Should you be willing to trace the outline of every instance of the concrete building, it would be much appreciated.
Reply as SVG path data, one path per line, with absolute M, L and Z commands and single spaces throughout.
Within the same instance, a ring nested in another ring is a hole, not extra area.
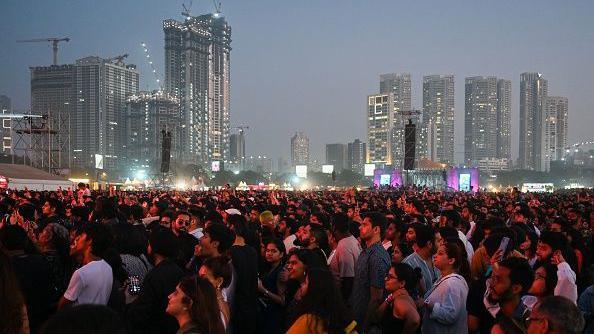
M 505 171 L 509 170 L 510 162 L 505 158 L 483 158 L 476 161 L 475 166 L 478 167 L 481 172 Z
M 50 154 L 59 153 L 51 167 L 62 168 L 68 168 L 76 165 L 78 156 L 75 150 L 74 142 L 78 136 L 88 137 L 92 135 L 88 129 L 84 132 L 76 132 L 77 123 L 75 118 L 78 105 L 85 102 L 77 100 L 77 92 L 86 89 L 99 89 L 99 87 L 82 86 L 77 90 L 77 67 L 71 63 L 66 65 L 30 67 L 31 109 L 30 113 L 36 115 L 47 115 L 48 119 L 45 124 L 61 125 L 60 140 L 51 142 Z M 26 144 L 14 142 L 13 148 L 25 149 Z M 33 160 L 53 160 L 46 156 L 40 156 Z M 40 169 L 43 166 L 33 162 Z M 96 129 L 92 128 L 94 134 Z
M 567 130 L 568 108 L 568 100 L 566 97 L 548 96 L 545 101 L 545 114 L 543 134 L 544 163 L 544 170 L 549 172 L 551 161 L 561 160 L 564 156 L 567 145 Z
M 499 79 L 492 76 L 487 77 L 479 76 L 466 78 L 465 83 L 465 164 L 471 166 L 477 165 L 477 161 L 485 159 L 504 159 L 509 162 L 511 158 L 511 122 L 510 118 L 511 112 L 511 81 Z
M 293 167 L 297 165 L 309 165 L 310 160 L 309 159 L 309 139 L 304 132 L 297 132 L 291 139 L 291 162 Z
M 266 156 L 258 155 L 260 156 L 249 156 L 244 159 L 244 170 L 248 170 L 256 172 L 262 174 L 268 174 L 272 173 L 273 169 L 273 164 L 272 159 Z
M 431 75 L 423 77 L 423 117 L 423 126 L 426 130 L 427 154 L 426 158 L 438 162 L 454 165 L 454 112 L 455 108 L 454 101 L 454 75 Z
M 334 144 L 326 144 L 326 165 L 334 165 L 334 172 L 339 173 L 344 169 L 346 169 L 346 156 L 347 154 L 345 145 L 340 143 L 336 143 Z
M 230 137 L 230 153 L 229 157 L 230 161 L 241 164 L 246 155 L 245 150 L 245 136 L 243 131 L 241 131 L 237 134 L 232 134 Z
M 95 154 L 103 155 L 103 168 L 109 170 L 121 167 L 127 163 L 120 158 L 126 155 L 126 99 L 128 95 L 138 93 L 139 81 L 139 73 L 134 65 L 125 65 L 122 58 L 105 59 L 93 56 L 77 60 L 75 65 L 76 81 L 76 105 L 75 112 L 71 120 L 72 130 L 73 164 L 78 167 L 95 168 Z
M 392 138 L 394 119 L 393 105 L 394 105 L 394 93 L 369 95 L 367 99 L 367 124 L 368 146 L 366 162 L 387 165 L 391 165 L 393 152 L 392 145 Z
M 227 160 L 229 156 L 230 112 L 230 59 L 231 27 L 220 13 L 189 16 L 182 22 L 171 19 L 165 20 L 163 24 L 165 39 L 165 89 L 179 98 L 181 103 L 183 162 L 204 164 L 216 160 Z
M 170 160 L 175 161 L 181 156 L 181 133 L 180 129 L 181 121 L 179 106 L 179 99 L 171 94 L 161 91 L 147 92 L 143 91 L 126 97 L 126 142 L 125 159 L 126 167 L 132 171 L 139 170 L 148 170 L 152 172 L 159 172 L 162 155 L 162 130 L 172 133 Z
M 511 168 L 511 107 L 512 103 L 511 98 L 511 80 L 498 79 L 497 84 L 497 144 L 496 146 L 497 150 L 496 157 L 500 159 L 507 159 L 509 165 Z
M 548 81 L 539 73 L 522 73 L 520 77 L 520 117 L 519 140 L 519 153 L 518 168 L 523 169 L 542 171 L 546 171 L 546 166 L 543 147 L 544 122 L 545 106 L 546 99 L 548 95 Z
M 411 77 L 409 73 L 399 74 L 391 73 L 380 75 L 380 94 L 393 94 L 393 121 L 391 133 L 391 154 L 392 160 L 391 164 L 396 168 L 402 168 L 404 160 L 404 126 L 408 123 L 408 119 L 412 110 L 411 99 Z
M 366 143 L 360 141 L 359 139 L 356 139 L 352 142 L 347 144 L 347 168 L 354 172 L 359 173 L 363 173 L 365 162 L 366 164 L 366 158 L 367 154 Z

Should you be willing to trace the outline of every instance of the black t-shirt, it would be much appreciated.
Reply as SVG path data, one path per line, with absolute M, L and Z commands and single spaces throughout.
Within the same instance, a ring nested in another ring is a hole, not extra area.
M 256 321 L 258 314 L 258 297 L 257 293 L 258 279 L 258 263 L 256 250 L 249 246 L 239 246 L 235 245 L 231 247 L 231 255 L 235 278 L 234 276 L 235 288 L 231 307 L 231 323 L 232 327 L 235 331 L 239 330 L 243 333 L 255 333 L 256 329 Z
M 473 281 L 469 289 L 466 306 L 467 310 L 469 316 L 473 316 L 479 318 L 480 323 L 479 328 L 480 333 L 490 333 L 491 329 L 495 323 L 495 319 L 487 310 L 483 302 L 485 291 L 486 293 L 486 278 L 481 279 L 476 281 Z

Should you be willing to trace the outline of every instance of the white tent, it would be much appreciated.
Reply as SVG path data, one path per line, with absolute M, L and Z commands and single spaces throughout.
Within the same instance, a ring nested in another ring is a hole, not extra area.
M 43 190 L 54 191 L 60 188 L 65 190 L 69 187 L 75 187 L 74 183 L 60 176 L 52 174 L 46 172 L 26 165 L 10 164 L 6 164 L 0 163 L 0 177 L 5 177 L 8 181 L 8 188 L 20 190 L 26 188 L 30 190 L 43 191 Z

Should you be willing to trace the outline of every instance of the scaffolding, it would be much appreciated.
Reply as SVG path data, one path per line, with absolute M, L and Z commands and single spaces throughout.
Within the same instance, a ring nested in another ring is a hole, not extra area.
M 65 175 L 69 174 L 71 166 L 70 125 L 70 115 L 66 112 L 49 113 L 41 115 L 30 114 L 13 115 L 11 123 L 12 132 L 14 139 L 12 142 L 12 158 L 14 163 L 15 155 L 23 157 L 23 164 L 27 165 L 58 175 Z

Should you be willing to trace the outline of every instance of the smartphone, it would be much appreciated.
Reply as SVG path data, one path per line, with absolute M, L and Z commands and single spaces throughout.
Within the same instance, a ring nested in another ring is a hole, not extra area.
M 140 281 L 138 277 L 136 276 L 131 276 L 129 279 L 129 283 L 128 290 L 131 295 L 137 295 L 141 290 Z
M 510 239 L 509 237 L 503 237 L 499 246 L 498 250 L 501 250 L 504 254 L 506 249 L 509 243 Z

